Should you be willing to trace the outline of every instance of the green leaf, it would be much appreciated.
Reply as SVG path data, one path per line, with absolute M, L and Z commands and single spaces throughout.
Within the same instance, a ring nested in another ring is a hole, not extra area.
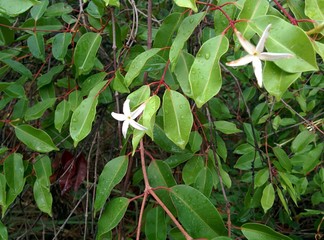
M 77 107 L 73 113 L 71 118 L 70 129 L 70 133 L 71 137 L 74 141 L 74 146 L 75 146 L 89 134 L 92 128 L 92 124 L 95 118 L 96 112 L 96 107 L 98 103 L 98 97 L 97 97 L 91 96 L 93 97 L 89 97 L 81 102 L 79 106 Z
M 3 17 L 0 17 L 0 25 L 1 23 L 0 30 L 0 46 L 3 46 L 11 44 L 14 40 L 14 31 L 11 29 L 5 26 L 10 26 L 11 24 L 9 20 Z M 2 26 L 3 23 L 4 26 Z
M 27 39 L 27 44 L 29 48 L 30 51 L 34 57 L 39 59 L 43 61 L 45 61 L 45 52 L 44 39 L 42 34 L 36 32 Z
M 161 49 L 159 48 L 152 48 L 138 55 L 131 63 L 129 67 L 129 69 L 126 75 L 125 76 L 125 84 L 128 88 L 133 81 L 140 73 L 148 60 L 158 53 Z
M 187 161 L 193 157 L 194 155 L 193 153 L 189 152 L 187 153 L 185 153 L 172 155 L 166 159 L 165 158 L 164 162 L 169 165 L 170 168 L 174 168 L 182 163 Z
M 71 42 L 72 38 L 72 34 L 70 33 L 59 33 L 55 35 L 53 39 L 52 50 L 53 55 L 57 60 L 64 61 L 64 59 L 66 55 L 68 47 Z
M 97 188 L 96 192 L 96 196 L 94 206 L 95 212 L 96 212 L 102 208 L 110 194 L 111 190 L 122 180 L 126 173 L 128 165 L 128 160 L 127 156 L 120 156 L 118 157 L 113 159 L 108 162 L 105 166 L 101 174 L 100 174 Z
M 148 99 L 150 96 L 150 87 L 147 85 L 143 85 L 143 86 L 134 91 L 126 97 L 130 100 L 130 106 L 131 110 L 133 110 L 138 106 Z
M 63 14 L 67 14 L 71 12 L 72 12 L 73 8 L 69 5 L 61 2 L 62 3 L 55 3 L 48 7 L 46 11 L 45 16 L 50 17 L 62 16 Z
M 256 32 L 261 35 L 268 24 L 272 24 L 267 40 L 265 44 L 266 48 L 269 52 L 278 53 L 289 53 L 294 55 L 294 58 L 276 60 L 274 63 L 279 67 L 288 72 L 292 73 L 319 70 L 316 62 L 315 53 L 313 46 L 309 38 L 303 30 L 298 27 L 294 26 L 287 22 L 275 16 L 271 16 L 267 15 L 253 19 L 250 23 L 250 27 Z
M 261 167 L 262 165 L 261 159 L 259 154 L 255 152 L 249 152 L 243 155 L 239 158 L 234 166 L 234 168 L 237 168 L 241 170 L 249 170 L 252 168 L 252 164 L 254 160 L 254 167 L 257 168 Z
M 260 16 L 264 16 L 267 12 L 269 8 L 269 3 L 265 0 L 246 0 L 244 3 L 243 8 L 240 12 L 238 19 L 253 19 Z M 254 34 L 254 32 L 249 28 L 248 23 L 247 21 L 240 21 L 236 26 L 239 32 L 240 31 L 246 39 L 250 39 Z
M 7 65 L 13 70 L 16 72 L 20 73 L 22 75 L 27 77 L 31 79 L 33 75 L 32 75 L 31 71 L 22 64 L 19 62 L 15 61 L 11 59 L 2 59 L 1 61 Z
M 42 130 L 41 129 L 37 129 L 29 125 L 25 124 L 23 125 L 15 126 L 15 133 L 18 139 L 26 145 L 31 149 L 38 152 L 42 153 L 46 153 L 55 150 L 59 150 L 54 144 L 52 140 L 48 134 Z
M 198 173 L 194 183 L 193 186 L 195 188 L 205 195 L 205 196 L 209 198 L 210 197 L 213 186 L 213 177 L 210 169 L 206 167 L 203 167 Z
M 128 93 L 130 92 L 128 88 L 125 84 L 124 76 L 120 73 L 120 70 L 118 70 L 115 72 L 115 76 L 112 82 L 112 88 L 116 91 L 120 93 Z
M 318 144 L 315 148 L 310 151 L 306 153 L 306 157 L 307 161 L 304 161 L 303 168 L 303 172 L 306 176 L 310 171 L 314 170 L 315 167 L 321 163 L 319 159 L 320 159 L 321 154 L 323 153 L 324 147 L 324 143 L 320 143 L 322 144 Z
M 71 110 L 74 112 L 78 106 L 79 106 L 82 101 L 82 97 L 81 92 L 82 91 L 76 90 L 74 91 L 69 94 L 69 98 L 68 101 L 70 104 Z
M 111 200 L 107 205 L 102 213 L 102 214 L 98 222 L 98 228 L 97 239 L 102 239 L 101 236 L 106 233 L 107 233 L 111 230 L 116 227 L 123 217 L 126 211 L 129 204 L 129 200 L 127 198 L 123 197 L 119 197 Z
M 263 192 L 261 200 L 261 204 L 264 211 L 266 213 L 273 205 L 275 197 L 275 194 L 274 189 L 272 183 L 269 183 L 263 190 Z
M 321 0 L 305 0 L 305 14 L 311 19 L 318 21 L 323 21 L 324 19 L 324 2 Z
M 178 61 L 176 64 L 174 71 L 174 73 L 181 88 L 184 94 L 189 97 L 193 97 L 192 95 L 191 88 L 189 80 L 189 75 L 190 69 L 194 61 L 194 57 L 190 54 L 184 51 L 181 51 L 179 55 Z
M 198 10 L 197 6 L 196 5 L 195 0 L 174 0 L 175 4 L 176 4 L 180 7 L 189 8 L 193 10 L 195 12 L 199 11 Z
M 0 173 L 0 206 L 6 206 L 6 179 L 4 174 Z M 2 211 L 2 215 L 4 215 L 4 211 Z
M 78 75 L 84 74 L 87 73 L 92 70 L 93 67 L 95 62 L 96 55 L 101 43 L 102 38 L 100 34 L 92 32 L 88 32 L 81 36 L 77 43 L 74 55 L 74 63 L 76 67 Z
M 13 192 L 17 195 L 22 191 L 25 183 L 24 174 L 23 156 L 22 155 L 17 153 L 13 153 L 8 156 L 4 163 L 4 173 L 6 180 L 7 184 Z
M 60 133 L 63 126 L 67 121 L 69 119 L 71 107 L 69 102 L 65 100 L 62 100 L 57 106 L 55 111 L 54 120 L 54 124 L 56 129 L 57 129 Z
M 266 168 L 264 168 L 262 169 L 255 174 L 254 188 L 260 187 L 266 183 L 269 177 L 269 170 Z
M 25 114 L 24 119 L 27 121 L 38 119 L 44 114 L 47 109 L 52 107 L 56 101 L 56 99 L 54 98 L 50 98 L 43 101 L 37 103 L 33 106 L 30 108 L 28 108 Z
M 178 146 L 183 149 L 184 149 L 189 140 L 191 130 L 193 123 L 193 119 L 189 103 L 187 99 L 181 94 L 175 91 L 171 90 L 166 90 L 163 97 L 163 105 L 162 103 L 163 114 L 164 130 L 167 137 L 171 140 Z
M 153 45 L 154 48 L 162 48 L 171 46 L 174 35 L 183 19 L 184 15 L 184 14 L 176 12 L 167 16 L 164 20 L 162 24 L 159 28 L 156 34 Z M 169 53 L 169 49 L 165 49 L 159 53 L 163 58 L 167 60 L 168 58 Z
M 201 149 L 202 139 L 202 138 L 198 131 L 194 131 L 190 133 L 189 142 L 190 148 L 193 153 L 197 152 Z
M 37 157 L 33 167 L 36 174 L 37 181 L 43 186 L 46 187 L 50 187 L 50 177 L 52 174 L 52 164 L 50 158 L 46 155 L 41 155 Z
M 51 193 L 49 187 L 44 186 L 39 180 L 40 179 L 36 179 L 33 189 L 34 194 L 34 198 L 38 207 L 42 212 L 46 213 L 50 216 L 52 216 L 52 205 L 53 201 Z
M 200 13 L 196 14 L 186 17 L 183 21 L 179 27 L 176 37 L 173 42 L 170 49 L 169 57 L 171 65 L 171 71 L 173 72 L 177 63 L 179 55 L 185 43 L 189 38 L 195 29 L 204 17 L 205 15 L 204 11 Z
M 290 73 L 286 72 L 280 68 L 272 62 L 267 61 L 264 68 L 263 73 L 263 81 L 265 89 L 279 101 L 282 96 L 287 90 L 292 83 L 293 83 L 300 77 L 301 73 Z
M 300 152 L 307 147 L 308 144 L 314 141 L 316 136 L 314 133 L 307 130 L 303 130 L 305 131 L 300 132 L 297 136 L 293 141 L 291 145 L 291 151 L 295 153 Z
M 58 65 L 53 67 L 46 73 L 39 77 L 38 76 L 37 83 L 38 89 L 39 89 L 44 86 L 50 83 L 52 83 L 54 77 L 58 74 L 62 72 L 64 68 L 64 65 Z
M 43 17 L 40 19 L 39 19 L 36 23 L 34 19 L 29 19 L 23 23 L 20 27 L 27 30 L 24 30 L 30 34 L 31 34 L 35 31 L 41 34 L 48 34 L 52 32 L 50 31 L 58 31 L 62 28 L 62 24 L 61 23 L 57 18 Z
M 274 147 L 276 148 L 273 148 L 273 151 L 279 162 L 282 167 L 288 171 L 291 171 L 292 167 L 292 165 L 288 156 L 284 150 L 278 147 Z
M 276 188 L 277 193 L 280 200 L 284 208 L 288 215 L 290 215 L 290 211 L 288 207 L 287 201 L 284 196 L 281 190 L 279 189 L 281 188 Z
M 198 108 L 199 108 L 208 101 L 219 92 L 222 84 L 222 80 L 219 62 L 220 57 L 227 51 L 228 47 L 228 40 L 224 35 L 220 35 L 210 39 L 204 43 L 198 52 L 196 57 L 191 67 L 189 75 L 189 80 L 191 88 L 192 97 L 195 101 Z
M 38 4 L 33 6 L 30 12 L 31 15 L 34 20 L 36 21 L 41 18 L 46 10 L 48 5 L 49 5 L 49 1 L 47 0 L 43 0 Z
M 0 221 L 0 238 L 4 240 L 8 240 L 8 234 L 6 226 Z
M 249 240 L 258 240 L 262 239 L 273 240 L 290 240 L 292 239 L 282 234 L 276 232 L 271 228 L 265 225 L 254 223 L 247 223 L 242 225 L 241 230 L 244 236 Z
M 216 128 L 216 130 L 217 130 L 223 133 L 228 134 L 233 134 L 243 132 L 239 129 L 238 129 L 234 123 L 226 121 L 215 121 L 214 124 Z
M 198 174 L 204 167 L 204 163 L 203 158 L 199 156 L 195 156 L 186 163 L 183 169 L 182 174 L 182 178 L 183 180 L 186 185 L 190 185 L 194 183 L 196 178 Z
M 2 0 L 0 2 L 0 13 L 3 13 L 10 16 L 15 16 L 24 12 L 34 5 L 35 1 L 29 0 L 23 0 L 25 1 L 17 0 L 12 0 L 8 1 Z
M 197 190 L 189 186 L 185 185 L 178 185 L 171 188 L 170 193 L 171 197 L 176 208 L 178 212 L 178 217 L 180 221 L 189 234 L 194 238 L 210 238 L 220 236 L 225 236 L 227 233 L 224 223 L 220 215 L 215 207 L 209 200 L 207 197 Z
M 159 206 L 152 209 L 151 209 L 147 212 L 145 226 L 145 234 L 148 240 L 165 240 L 167 236 L 167 228 L 164 210 Z
M 120 5 L 120 4 L 119 0 L 102 0 L 104 1 L 106 6 L 111 5 L 109 6 L 114 6 L 119 7 Z

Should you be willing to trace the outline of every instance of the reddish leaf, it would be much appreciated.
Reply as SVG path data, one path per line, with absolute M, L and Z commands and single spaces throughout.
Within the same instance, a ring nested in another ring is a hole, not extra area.
M 79 187 L 85 178 L 86 177 L 87 169 L 87 163 L 83 155 L 84 154 L 80 154 L 78 158 L 77 159 L 77 169 L 75 179 L 74 187 L 74 191 L 77 191 Z

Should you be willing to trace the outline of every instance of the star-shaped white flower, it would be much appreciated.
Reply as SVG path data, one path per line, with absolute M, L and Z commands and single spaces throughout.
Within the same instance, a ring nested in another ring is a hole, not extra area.
M 287 53 L 277 53 L 263 52 L 265 43 L 268 36 L 271 25 L 270 23 L 264 31 L 256 47 L 244 38 L 240 32 L 236 30 L 235 32 L 237 36 L 239 41 L 244 49 L 248 54 L 248 55 L 236 60 L 226 63 L 226 65 L 231 66 L 239 66 L 246 65 L 251 62 L 252 62 L 253 67 L 256 78 L 259 86 L 262 87 L 263 83 L 262 69 L 262 65 L 261 60 L 273 61 L 278 59 L 289 58 L 293 57 L 294 55 Z
M 123 137 L 126 138 L 127 131 L 130 125 L 135 128 L 139 130 L 147 130 L 147 128 L 138 123 L 133 119 L 135 119 L 142 113 L 145 107 L 145 103 L 139 106 L 135 111 L 131 112 L 130 109 L 130 100 L 128 99 L 127 98 L 123 105 L 123 114 L 121 114 L 113 112 L 111 113 L 112 117 L 119 121 L 123 121 L 122 130 Z

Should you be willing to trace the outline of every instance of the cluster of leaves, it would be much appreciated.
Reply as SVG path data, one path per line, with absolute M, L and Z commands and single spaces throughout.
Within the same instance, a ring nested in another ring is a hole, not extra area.
M 78 202 L 57 232 L 47 227 L 43 230 L 56 239 L 61 233 L 80 203 L 84 201 L 83 218 L 83 239 L 95 234 L 97 239 L 115 239 L 116 235 L 129 238 L 166 239 L 230 239 L 243 236 L 249 239 L 301 239 L 311 236 L 322 237 L 324 197 L 323 143 L 324 129 L 323 110 L 324 8 L 322 0 L 301 0 L 287 1 L 284 6 L 276 0 L 203 1 L 181 0 L 118 1 L 114 0 L 65 1 L 33 0 L 0 0 L 0 78 L 0 119 L 1 135 L 0 162 L 0 202 L 2 217 L 0 224 L 0 239 L 31 233 L 38 235 L 37 221 L 51 215 L 54 224 L 62 224 L 55 210 L 55 199 L 62 198 L 53 190 L 59 185 L 62 195 L 72 195 Z M 239 31 L 247 42 L 256 43 L 269 24 L 271 28 L 264 46 L 268 52 L 292 54 L 292 58 L 265 63 L 262 71 L 264 90 L 256 84 L 252 66 L 226 67 L 225 63 L 246 55 L 237 38 Z M 39 210 L 44 213 L 23 234 L 8 230 L 19 204 L 30 189 Z M 125 98 L 129 99 L 131 111 L 145 104 L 145 109 L 137 121 L 147 130 L 129 129 L 125 140 L 121 134 L 121 125 L 111 118 L 110 112 L 121 112 Z M 88 213 L 95 222 L 95 228 L 88 229 Z M 74 193 L 69 192 L 73 186 Z

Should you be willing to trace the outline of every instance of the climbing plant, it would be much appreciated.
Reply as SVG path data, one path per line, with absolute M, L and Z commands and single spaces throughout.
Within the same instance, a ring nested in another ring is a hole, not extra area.
M 0 158 L 0 204 L 1 210 L 0 233 L 1 239 L 28 239 L 33 236 L 46 239 L 224 239 L 319 239 L 323 237 L 324 175 L 323 165 L 324 41 L 324 5 L 322 0 L 270 0 L 206 1 L 184 0 L 127 0 L 61 0 L 0 0 L 0 121 L 1 135 Z

